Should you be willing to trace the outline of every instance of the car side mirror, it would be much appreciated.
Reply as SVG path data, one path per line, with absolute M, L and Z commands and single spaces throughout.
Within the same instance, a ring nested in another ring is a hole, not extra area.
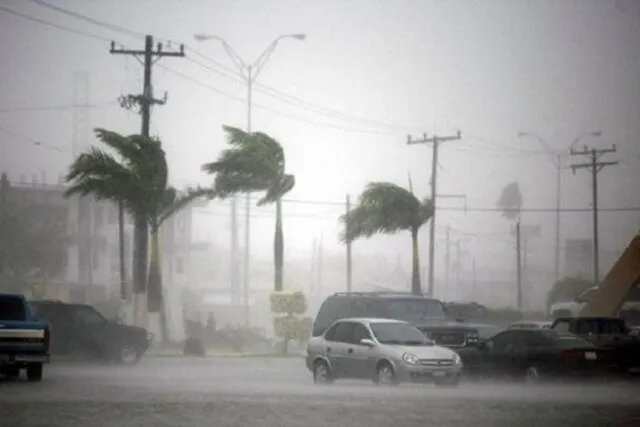
M 367 347 L 371 348 L 375 346 L 375 342 L 371 339 L 370 339 L 365 338 L 360 340 L 360 344 Z

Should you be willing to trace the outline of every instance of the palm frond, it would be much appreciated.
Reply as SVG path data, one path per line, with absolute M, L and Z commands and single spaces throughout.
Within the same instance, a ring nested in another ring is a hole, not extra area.
M 227 138 L 227 143 L 234 147 L 241 148 L 246 145 L 252 143 L 251 138 L 252 134 L 245 131 L 239 128 L 225 125 L 223 125 L 223 129 L 226 134 Z
M 290 174 L 284 174 L 279 181 L 275 181 L 267 190 L 265 196 L 258 201 L 257 206 L 261 206 L 267 204 L 273 203 L 280 199 L 294 188 L 295 184 L 295 176 Z
M 189 188 L 182 192 L 178 192 L 174 187 L 168 187 L 165 191 L 164 197 L 162 200 L 162 208 L 158 220 L 158 226 L 173 215 L 183 209 L 198 198 L 210 196 L 211 192 L 210 189 L 201 187 Z
M 359 198 L 358 205 L 350 212 L 340 218 L 344 228 L 340 236 L 342 240 L 348 242 L 362 237 L 367 238 L 379 233 L 392 234 L 402 230 L 411 230 L 418 229 L 432 217 L 433 208 L 430 203 L 425 205 L 408 190 L 390 182 L 374 182 L 367 185 Z

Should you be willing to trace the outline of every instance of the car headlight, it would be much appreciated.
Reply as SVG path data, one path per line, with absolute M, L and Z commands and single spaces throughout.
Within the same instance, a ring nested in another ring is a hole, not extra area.
M 455 365 L 459 365 L 463 363 L 462 362 L 460 355 L 456 353 L 454 353 L 453 358 L 453 362 Z
M 402 356 L 402 360 L 406 363 L 410 365 L 415 365 L 419 364 L 419 358 L 413 354 L 409 353 L 404 353 Z

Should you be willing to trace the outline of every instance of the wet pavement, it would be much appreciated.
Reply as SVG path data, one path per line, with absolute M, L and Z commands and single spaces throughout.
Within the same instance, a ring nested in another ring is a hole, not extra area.
M 42 383 L 0 382 L 0 423 L 1 427 L 62 426 L 122 427 L 163 426 L 234 426 L 301 427 L 330 426 L 334 427 L 415 426 L 428 427 L 471 426 L 476 427 L 519 426 L 593 426 L 640 427 L 640 387 L 624 383 L 586 386 L 528 386 L 515 384 L 467 383 L 453 389 L 424 385 L 403 385 L 393 389 L 376 387 L 368 382 L 339 382 L 330 386 L 314 386 L 301 358 L 217 358 L 195 359 L 173 358 L 147 358 L 135 367 L 72 365 L 50 365 Z

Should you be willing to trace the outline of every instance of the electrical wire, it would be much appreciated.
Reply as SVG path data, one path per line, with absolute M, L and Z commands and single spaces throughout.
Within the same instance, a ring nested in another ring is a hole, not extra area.
M 112 40 L 91 33 L 80 30 L 78 30 L 58 24 L 53 23 L 48 21 L 37 18 L 15 11 L 4 6 L 0 6 L 0 12 L 4 12 L 27 20 L 64 31 L 102 41 L 109 42 Z

